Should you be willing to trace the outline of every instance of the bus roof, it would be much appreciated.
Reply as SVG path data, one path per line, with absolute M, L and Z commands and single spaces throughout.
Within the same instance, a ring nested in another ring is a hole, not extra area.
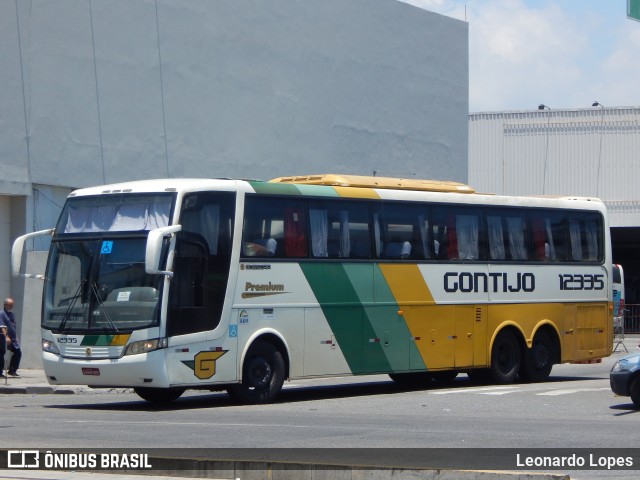
M 296 176 L 279 177 L 268 181 L 272 183 L 318 185 L 364 188 L 407 190 L 439 192 L 466 193 L 475 193 L 475 190 L 465 184 L 449 181 L 394 178 L 388 177 L 366 176 L 331 174 L 320 174 L 316 175 Z

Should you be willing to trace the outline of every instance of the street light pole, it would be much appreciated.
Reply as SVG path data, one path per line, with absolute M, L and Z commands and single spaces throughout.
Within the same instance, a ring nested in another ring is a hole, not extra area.
M 550 113 L 549 113 L 547 117 L 546 133 L 545 158 L 543 173 L 543 188 L 542 190 L 543 196 L 546 192 L 546 180 L 548 165 L 549 136 L 549 131 Z M 541 103 L 538 107 L 539 110 L 544 110 L 546 109 L 550 111 L 550 107 L 549 107 Z
M 600 130 L 599 146 L 598 157 L 597 169 L 596 186 L 596 196 L 599 197 L 600 195 L 599 190 L 600 184 L 601 168 L 602 152 L 603 140 L 604 118 L 604 106 L 597 101 L 592 102 L 592 107 L 601 107 Z

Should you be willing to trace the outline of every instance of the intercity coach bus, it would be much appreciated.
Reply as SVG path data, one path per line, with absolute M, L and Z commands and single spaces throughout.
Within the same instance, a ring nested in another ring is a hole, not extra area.
M 19 275 L 25 240 L 38 235 L 52 236 L 45 275 L 36 275 L 44 280 L 41 327 L 44 370 L 49 383 L 131 388 L 147 401 L 166 402 L 177 399 L 187 389 L 226 390 L 239 402 L 266 403 L 277 397 L 286 379 L 387 373 L 393 380 L 417 386 L 452 379 L 461 371 L 477 382 L 546 381 L 554 363 L 590 362 L 611 354 L 613 344 L 611 246 L 605 207 L 599 199 L 567 197 L 509 197 L 476 193 L 466 185 L 450 182 L 341 175 L 274 178 L 270 182 L 221 179 L 173 179 L 138 181 L 77 190 L 69 195 L 55 229 L 26 234 L 13 242 L 12 271 Z

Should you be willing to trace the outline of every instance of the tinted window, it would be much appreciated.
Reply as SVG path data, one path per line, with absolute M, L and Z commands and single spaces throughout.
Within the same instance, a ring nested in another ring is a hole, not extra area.
M 372 250 L 368 207 L 365 202 L 351 201 L 340 202 L 332 201 L 309 201 L 309 212 L 311 239 L 311 253 L 314 258 L 349 258 L 364 259 L 372 257 Z
M 256 257 L 299 258 L 308 256 L 306 207 L 304 201 L 295 199 L 267 198 L 251 196 L 247 196 L 246 201 L 242 248 L 242 256 L 247 257 Z

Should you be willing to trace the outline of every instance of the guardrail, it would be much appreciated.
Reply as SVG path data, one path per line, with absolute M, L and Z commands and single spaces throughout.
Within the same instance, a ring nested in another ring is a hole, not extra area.
M 624 313 L 624 332 L 627 334 L 636 334 L 640 333 L 640 304 L 625 304 Z

